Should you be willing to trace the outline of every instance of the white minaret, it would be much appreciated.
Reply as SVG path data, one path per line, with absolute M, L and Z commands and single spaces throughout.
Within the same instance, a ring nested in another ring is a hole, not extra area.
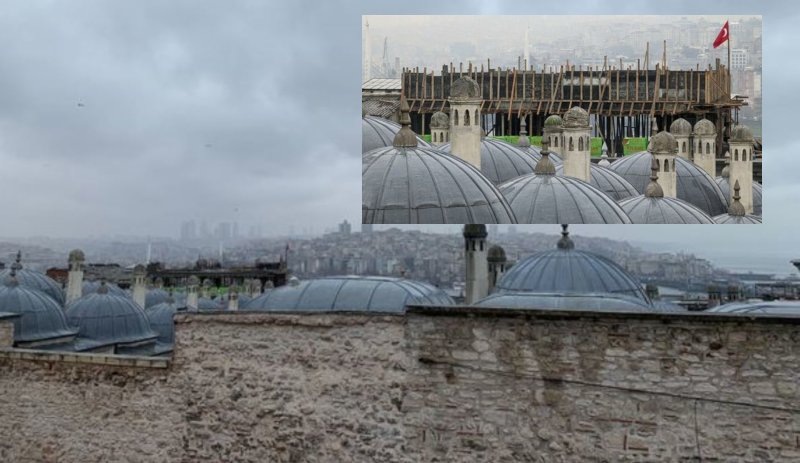
M 199 294 L 198 294 L 200 281 L 198 277 L 193 275 L 189 277 L 187 284 L 188 286 L 188 290 L 186 302 L 187 309 L 190 311 L 197 311 Z
M 133 274 L 133 299 L 135 303 L 144 309 L 146 302 L 146 294 L 147 290 L 146 285 L 146 269 L 143 265 L 139 264 L 134 267 Z
M 686 160 L 690 160 L 690 141 L 689 139 L 692 132 L 692 126 L 688 121 L 682 118 L 678 118 L 671 123 L 669 132 L 672 134 L 678 144 L 678 150 L 677 155 Z
M 477 82 L 467 76 L 462 76 L 451 84 L 449 101 L 450 107 L 450 121 L 451 153 L 470 163 L 480 170 L 481 165 L 481 132 L 479 108 L 482 101 L 481 90 Z
M 488 292 L 491 293 L 495 286 L 507 269 L 507 258 L 504 249 L 498 245 L 494 245 L 489 248 L 487 260 L 488 262 Z
M 580 107 L 576 106 L 566 112 L 564 117 L 562 141 L 563 174 L 566 176 L 574 177 L 587 182 L 591 181 L 590 172 L 590 135 L 589 114 Z
M 82 250 L 76 249 L 69 253 L 69 261 L 68 278 L 66 296 L 66 305 L 82 297 L 82 287 L 84 274 L 83 269 L 83 265 L 85 261 L 85 256 Z
M 431 134 L 431 145 L 435 146 L 439 146 L 450 142 L 449 127 L 450 124 L 449 117 L 445 112 L 438 111 L 432 115 L 430 124 Z
M 551 115 L 544 121 L 543 136 L 543 140 L 546 140 L 549 144 L 549 152 L 561 155 L 563 154 L 563 119 L 558 115 Z
M 662 189 L 664 196 L 677 198 L 677 176 L 675 170 L 675 159 L 677 152 L 677 145 L 674 137 L 666 131 L 662 131 L 651 137 L 649 143 L 648 150 L 659 165 L 658 182 Z
M 488 286 L 489 282 L 488 269 L 486 239 L 488 235 L 485 224 L 465 224 L 463 234 L 465 241 L 465 259 L 466 273 L 465 304 L 470 305 L 484 298 L 488 295 Z
M 732 186 L 738 181 L 741 188 L 740 195 L 740 201 L 747 214 L 753 214 L 753 162 L 754 140 L 751 130 L 747 127 L 742 125 L 736 125 L 731 130 L 731 136 L 729 140 L 730 157 L 729 176 L 729 184 Z M 733 198 L 728 198 L 729 204 Z M 731 188 L 731 195 L 733 192 L 733 188 Z
M 694 146 L 693 159 L 694 164 L 701 168 L 713 178 L 716 177 L 716 129 L 714 124 L 707 119 L 701 119 L 695 125 L 693 129 Z
M 228 297 L 228 305 L 227 309 L 230 311 L 239 311 L 238 298 L 238 291 L 235 285 L 233 285 L 229 288 Z
M 362 82 L 370 81 L 371 75 L 371 46 L 369 32 L 369 26 L 368 19 L 365 19 L 365 24 L 363 34 L 363 52 L 364 54 L 362 62 Z

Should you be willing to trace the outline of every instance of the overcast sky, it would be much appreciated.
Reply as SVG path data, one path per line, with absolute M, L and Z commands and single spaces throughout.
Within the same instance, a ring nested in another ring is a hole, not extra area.
M 345 218 L 359 223 L 361 14 L 762 14 L 764 23 L 764 225 L 751 227 L 673 226 L 579 226 L 575 231 L 686 244 L 688 252 L 718 246 L 740 253 L 800 254 L 795 233 L 800 223 L 797 204 L 800 197 L 800 143 L 797 138 L 797 77 L 798 9 L 790 2 L 720 1 L 623 2 L 593 1 L 550 2 L 470 1 L 448 3 L 411 0 L 358 2 L 196 1 L 157 0 L 129 2 L 95 1 L 5 1 L 0 4 L 0 192 L 3 202 L 0 236 L 75 236 L 125 233 L 175 236 L 183 219 L 237 220 L 244 225 L 257 222 L 278 231 L 311 227 L 319 231 Z

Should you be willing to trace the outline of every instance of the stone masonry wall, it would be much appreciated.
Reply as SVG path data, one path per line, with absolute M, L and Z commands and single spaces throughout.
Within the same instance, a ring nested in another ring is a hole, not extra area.
M 352 315 L 178 314 L 176 351 L 171 363 L 114 357 L 32 353 L 0 349 L 0 462 L 155 461 L 383 462 L 450 461 L 700 461 L 796 461 L 800 460 L 800 334 L 796 322 L 684 316 L 624 317 L 616 315 L 461 311 L 458 315 L 444 309 L 418 309 L 404 317 Z

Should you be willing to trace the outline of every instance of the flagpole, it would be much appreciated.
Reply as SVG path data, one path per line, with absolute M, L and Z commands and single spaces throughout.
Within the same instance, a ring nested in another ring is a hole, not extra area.
M 731 73 L 730 69 L 731 53 L 730 45 L 731 41 L 730 36 L 730 29 L 729 20 L 725 20 L 728 25 L 727 49 L 728 53 L 727 60 L 728 66 L 729 84 L 729 88 L 730 86 L 730 79 Z M 730 92 L 730 87 L 729 89 L 729 94 Z

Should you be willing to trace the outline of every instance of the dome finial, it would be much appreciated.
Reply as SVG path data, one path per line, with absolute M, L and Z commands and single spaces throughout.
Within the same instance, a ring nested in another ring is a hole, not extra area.
M 542 149 L 540 153 L 542 155 L 541 159 L 537 163 L 534 169 L 534 173 L 538 175 L 556 175 L 555 166 L 549 158 L 549 142 L 543 138 L 542 143 Z
M 401 93 L 400 104 L 400 117 L 399 121 L 402 127 L 395 136 L 393 142 L 393 146 L 399 148 L 405 147 L 412 148 L 418 146 L 417 139 L 415 134 L 410 127 L 411 122 L 409 112 L 410 110 L 407 102 L 405 96 Z
M 658 177 L 657 173 L 659 169 L 659 164 L 656 158 L 653 156 L 651 164 L 651 171 L 650 182 L 647 186 L 645 190 L 644 196 L 654 198 L 663 198 L 664 196 L 663 189 L 657 181 Z
M 557 249 L 573 249 L 574 245 L 573 241 L 569 238 L 568 224 L 561 224 L 562 229 L 561 233 L 562 237 L 560 239 L 557 244 Z
M 13 270 L 21 270 L 23 267 L 21 263 L 21 251 L 17 250 L 19 251 L 16 254 L 15 261 L 12 263 L 11 268 Z
M 527 114 L 521 118 L 520 125 L 520 133 L 517 146 L 525 148 L 530 146 L 530 141 L 528 137 L 527 126 L 526 122 Z
M 743 206 L 740 201 L 741 198 L 739 193 L 740 189 L 740 185 L 738 179 L 734 182 L 734 190 L 733 201 L 729 207 L 728 210 L 729 215 L 736 216 L 745 216 L 746 212 Z

